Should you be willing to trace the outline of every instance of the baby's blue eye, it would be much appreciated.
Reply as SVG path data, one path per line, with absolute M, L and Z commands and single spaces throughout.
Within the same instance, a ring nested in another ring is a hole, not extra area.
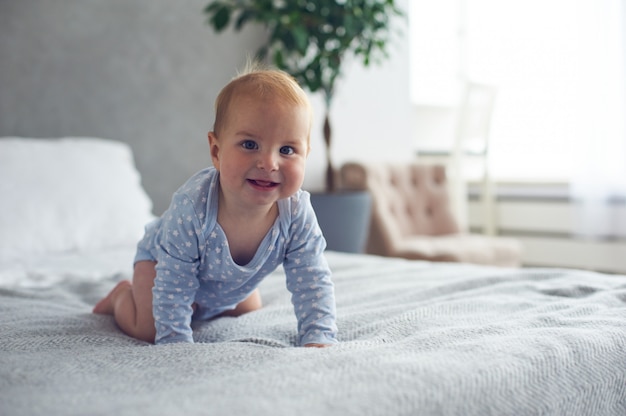
M 250 140 L 246 140 L 242 142 L 242 147 L 245 149 L 249 150 L 253 150 L 258 148 L 257 144 L 254 141 Z
M 280 148 L 280 153 L 286 155 L 290 155 L 295 153 L 295 151 L 293 147 L 289 146 L 284 146 Z

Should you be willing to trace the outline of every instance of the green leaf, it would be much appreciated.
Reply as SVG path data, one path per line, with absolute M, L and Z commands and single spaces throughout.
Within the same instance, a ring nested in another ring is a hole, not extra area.
M 306 29 L 302 26 L 298 25 L 293 29 L 293 35 L 297 49 L 302 55 L 306 54 L 308 47 L 308 37 Z
M 237 19 L 235 23 L 235 29 L 239 31 L 247 21 L 255 17 L 255 12 L 254 12 L 250 10 L 243 10 Z
M 226 28 L 230 20 L 231 13 L 231 9 L 227 6 L 223 6 L 216 10 L 210 21 L 216 31 L 219 32 Z
M 280 69 L 285 69 L 285 63 L 283 54 L 282 50 L 278 49 L 274 51 L 273 57 L 273 61 L 276 66 Z

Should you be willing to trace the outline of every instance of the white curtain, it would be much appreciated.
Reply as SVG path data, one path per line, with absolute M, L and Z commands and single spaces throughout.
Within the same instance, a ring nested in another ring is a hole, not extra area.
M 580 136 L 585 139 L 577 143 L 577 156 L 571 189 L 572 196 L 578 203 L 575 232 L 587 238 L 602 238 L 626 235 L 626 216 L 620 214 L 617 203 L 626 201 L 626 32 L 625 24 L 626 10 L 624 0 L 579 0 L 577 5 L 580 14 L 581 36 L 578 40 L 580 49 L 580 99 L 575 102 L 578 116 L 576 121 Z

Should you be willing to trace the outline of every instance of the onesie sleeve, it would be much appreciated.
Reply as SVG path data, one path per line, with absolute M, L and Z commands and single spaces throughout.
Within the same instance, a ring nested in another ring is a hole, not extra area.
M 193 343 L 192 331 L 190 325 L 193 311 L 191 306 L 195 298 L 195 294 L 199 286 L 197 275 L 200 259 L 200 245 L 203 244 L 200 222 L 190 199 L 185 194 L 175 194 L 170 207 L 163 216 L 162 223 L 156 243 L 157 254 L 156 276 L 153 289 L 153 313 L 155 321 L 156 333 L 155 344 L 161 344 L 179 342 Z
M 323 252 L 326 247 L 326 243 L 319 226 L 309 199 L 309 193 L 302 192 L 292 205 L 292 220 L 284 265 L 287 281 L 287 287 L 291 294 L 298 325 L 298 344 L 302 346 L 309 343 L 330 344 L 337 343 L 336 337 L 337 333 L 334 288 L 331 278 L 331 273 Z

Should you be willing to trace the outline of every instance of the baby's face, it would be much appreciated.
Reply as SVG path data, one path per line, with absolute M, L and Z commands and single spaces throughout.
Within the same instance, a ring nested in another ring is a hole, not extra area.
M 227 120 L 218 137 L 213 132 L 209 134 L 213 164 L 220 172 L 220 184 L 227 203 L 236 203 L 242 208 L 253 209 L 263 205 L 270 206 L 278 200 L 291 196 L 300 188 L 304 180 L 305 164 L 308 151 L 308 140 L 310 125 L 310 113 L 306 107 L 288 104 L 276 99 L 261 100 L 243 96 L 235 98 L 231 101 Z

